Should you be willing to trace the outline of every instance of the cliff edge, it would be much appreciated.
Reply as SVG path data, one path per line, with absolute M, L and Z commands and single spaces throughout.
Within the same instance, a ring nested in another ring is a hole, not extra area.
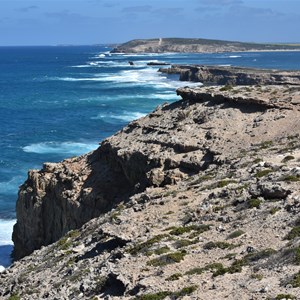
M 131 123 L 113 136 L 103 141 L 96 151 L 55 164 L 46 163 L 42 170 L 30 171 L 26 182 L 21 186 L 17 206 L 18 221 L 14 228 L 15 256 L 20 259 L 0 275 L 0 297 L 5 300 L 13 296 L 17 299 L 149 299 L 179 299 L 183 297 L 190 299 L 282 299 L 285 294 L 287 299 L 299 298 L 300 276 L 299 271 L 300 235 L 299 231 L 300 193 L 299 187 L 300 135 L 300 87 L 295 85 L 228 86 L 188 87 L 176 90 L 183 100 L 167 105 L 162 105 L 145 117 Z

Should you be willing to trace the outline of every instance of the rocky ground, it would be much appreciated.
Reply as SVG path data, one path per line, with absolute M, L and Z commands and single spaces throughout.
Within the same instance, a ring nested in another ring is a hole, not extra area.
M 299 120 L 300 90 L 298 86 L 281 85 L 277 86 L 217 86 L 178 89 L 178 93 L 184 100 L 168 105 L 163 105 L 147 116 L 131 123 L 115 135 L 103 142 L 98 150 L 82 157 L 69 159 L 57 164 L 46 164 L 41 171 L 30 171 L 28 181 L 21 187 L 18 203 L 18 223 L 15 229 L 16 255 L 21 257 L 42 246 L 42 248 L 16 262 L 0 275 L 0 299 L 7 299 L 192 299 L 300 299 L 300 187 L 300 124 Z M 83 217 L 92 219 L 83 225 Z M 74 229 L 64 236 L 69 229 Z

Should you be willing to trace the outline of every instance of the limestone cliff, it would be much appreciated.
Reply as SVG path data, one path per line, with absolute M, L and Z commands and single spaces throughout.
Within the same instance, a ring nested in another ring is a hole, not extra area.
M 214 40 L 208 39 L 186 38 L 158 38 L 156 39 L 139 39 L 130 41 L 115 47 L 112 51 L 112 53 L 162 53 L 166 52 L 189 53 L 204 53 L 227 52 L 258 51 L 290 50 L 300 50 L 300 44 L 269 44 L 251 43 L 232 41 Z
M 18 259 L 36 250 L 33 254 L 17 261 L 7 270 L 0 274 L 0 298 L 18 297 L 22 299 L 176 299 L 184 297 L 188 299 L 282 299 L 281 294 L 300 298 L 299 252 L 300 172 L 300 125 L 299 121 L 300 99 L 300 87 L 295 85 L 265 86 L 214 86 L 177 89 L 183 100 L 172 104 L 161 106 L 147 116 L 131 123 L 113 136 L 103 141 L 97 151 L 55 164 L 46 163 L 41 171 L 29 171 L 28 179 L 20 189 L 17 207 L 18 222 L 14 228 L 15 254 Z M 63 236 L 69 229 L 75 229 Z
M 232 67 L 221 66 L 181 65 L 173 65 L 168 68 L 160 68 L 159 71 L 166 74 L 178 74 L 181 81 L 188 81 L 199 82 L 207 84 L 230 85 L 271 85 L 275 84 L 280 85 L 288 84 L 293 85 L 300 85 L 300 71 L 294 71 L 267 70 L 250 68 Z

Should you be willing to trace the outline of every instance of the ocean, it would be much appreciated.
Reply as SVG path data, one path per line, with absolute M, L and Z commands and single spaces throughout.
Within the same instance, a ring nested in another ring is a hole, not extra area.
M 43 162 L 56 162 L 68 157 L 82 154 L 97 148 L 100 142 L 120 129 L 129 122 L 146 114 L 162 103 L 179 100 L 175 92 L 176 88 L 193 84 L 185 82 L 179 82 L 177 76 L 168 76 L 157 72 L 159 66 L 147 66 L 147 62 L 156 61 L 183 64 L 229 65 L 292 70 L 300 70 L 300 52 L 268 52 L 201 54 L 109 54 L 110 48 L 105 46 L 66 46 L 64 47 L 0 47 L 0 143 L 1 147 L 0 166 L 0 271 L 11 263 L 10 256 L 12 249 L 11 235 L 15 217 L 15 205 L 17 197 L 18 186 L 26 180 L 28 169 L 40 169 Z M 129 65 L 128 61 L 132 61 L 134 65 Z

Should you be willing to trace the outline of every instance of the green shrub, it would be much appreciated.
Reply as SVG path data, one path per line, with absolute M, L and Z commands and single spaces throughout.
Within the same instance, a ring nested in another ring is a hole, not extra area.
M 165 291 L 160 292 L 152 294 L 148 294 L 136 297 L 135 299 L 138 300 L 160 300 L 164 299 L 168 296 L 170 296 L 171 299 L 176 299 L 189 295 L 195 291 L 197 290 L 198 286 L 196 285 L 191 285 L 193 286 L 184 287 L 184 288 L 180 290 L 175 292 Z
M 175 273 L 173 274 L 167 278 L 166 277 L 166 281 L 174 281 L 179 280 L 179 278 L 183 276 L 181 273 Z
M 289 156 L 284 157 L 281 162 L 284 163 L 285 163 L 291 160 L 295 159 L 295 157 L 291 155 L 287 155 Z
M 128 252 L 133 255 L 137 255 L 139 253 L 145 253 L 149 252 L 149 250 L 154 244 L 159 242 L 163 239 L 169 236 L 165 234 L 159 234 L 161 235 L 157 235 L 145 242 L 137 244 L 130 249 L 129 248 Z
M 260 208 L 262 201 L 256 198 L 251 198 L 253 199 L 248 200 L 248 207 L 251 208 Z
M 228 84 L 224 85 L 224 86 L 220 88 L 220 91 L 230 91 L 234 88 L 232 87 L 234 86 Z
M 177 292 L 172 293 L 173 298 L 175 298 L 175 299 L 183 297 L 191 294 L 192 293 L 197 290 L 198 286 L 196 285 L 191 285 L 193 286 L 184 287 L 184 288 Z
M 244 258 L 247 262 L 253 262 L 258 261 L 258 260 L 267 258 L 276 253 L 276 250 L 275 250 L 271 248 L 266 248 L 268 249 L 264 249 L 258 252 L 251 253 L 247 254 Z
M 236 238 L 246 233 L 242 230 L 237 230 L 233 232 L 227 236 L 227 239 L 231 239 Z
M 238 183 L 234 180 L 222 180 L 218 182 L 217 181 L 216 187 L 221 188 L 222 188 L 232 183 Z
M 163 291 L 161 292 L 150 294 L 148 294 L 136 297 L 135 299 L 138 300 L 162 300 L 166 298 L 167 296 L 171 295 L 171 292 L 167 291 Z
M 255 175 L 256 178 L 260 178 L 265 176 L 274 171 L 270 169 L 266 169 L 264 170 L 258 171 Z
M 213 242 L 212 241 L 207 243 L 203 246 L 203 248 L 208 250 L 216 248 L 223 249 L 228 249 L 230 250 L 238 246 L 225 242 L 219 242 L 221 241 Z
M 167 254 L 151 260 L 147 262 L 147 265 L 152 266 L 156 266 L 154 267 L 160 266 L 164 266 L 168 264 L 177 263 L 184 259 L 185 254 L 186 256 L 186 251 L 182 251 L 180 252 L 175 252 Z
M 176 227 L 172 228 L 170 232 L 168 232 L 172 235 L 174 235 L 178 236 L 189 232 L 194 231 L 198 234 L 200 234 L 210 229 L 210 226 L 208 225 L 189 225 L 191 226 L 180 227 Z
M 21 299 L 19 295 L 18 294 L 14 294 L 12 295 L 7 299 L 10 300 L 20 300 Z
M 299 288 L 300 286 L 300 272 L 296 273 L 298 274 L 295 274 L 293 278 L 289 283 L 290 284 L 294 287 L 292 288 Z
M 300 236 L 300 226 L 297 226 L 293 228 L 292 229 L 286 236 L 285 239 L 290 240 L 292 240 Z
M 278 294 L 275 298 L 275 300 L 287 299 L 285 300 L 292 299 L 290 300 L 296 299 L 296 297 L 292 295 L 288 294 Z
M 280 208 L 276 207 L 272 207 L 270 210 L 270 214 L 272 215 L 276 214 L 276 212 L 280 211 Z
M 180 239 L 182 240 L 177 240 L 175 243 L 175 248 L 179 249 L 180 248 L 186 247 L 193 244 L 197 243 L 199 241 L 194 240 Z
M 300 181 L 300 176 L 290 175 L 286 176 L 282 179 L 285 181 L 290 182 L 295 182 Z

